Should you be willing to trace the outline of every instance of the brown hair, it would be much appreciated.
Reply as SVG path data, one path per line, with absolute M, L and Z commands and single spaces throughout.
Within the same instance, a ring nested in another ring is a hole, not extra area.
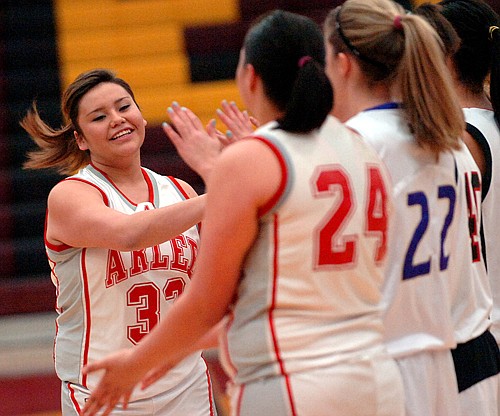
M 406 13 L 402 7 L 389 0 L 347 0 L 344 4 L 331 11 L 325 22 L 325 33 L 335 52 L 349 53 L 355 56 L 363 73 L 371 84 L 384 83 L 400 96 L 405 116 L 417 144 L 438 154 L 443 151 L 459 148 L 459 140 L 465 127 L 463 116 L 444 58 L 442 42 L 434 29 L 421 17 Z
M 135 98 L 132 90 L 128 83 L 117 77 L 112 71 L 105 69 L 94 69 L 81 74 L 68 87 L 62 96 L 61 107 L 65 124 L 58 129 L 52 128 L 42 120 L 37 109 L 36 102 L 33 103 L 32 107 L 20 123 L 37 145 L 38 149 L 28 152 L 26 161 L 23 166 L 28 169 L 35 169 L 52 168 L 63 174 L 72 174 L 90 162 L 89 152 L 80 150 L 73 135 L 75 131 L 81 134 L 81 130 L 77 122 L 80 102 L 85 94 L 101 83 L 114 83 L 123 87 L 131 96 L 135 103 Z

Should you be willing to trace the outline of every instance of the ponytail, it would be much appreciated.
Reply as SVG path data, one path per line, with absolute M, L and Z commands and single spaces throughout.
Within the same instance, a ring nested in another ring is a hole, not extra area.
M 459 148 L 459 139 L 462 135 L 465 125 L 462 112 L 444 59 L 443 46 L 435 30 L 421 17 L 411 14 L 406 14 L 402 7 L 390 0 L 347 0 L 345 3 L 332 11 L 325 22 L 325 30 L 335 52 L 350 53 L 355 57 L 364 76 L 370 85 L 386 85 L 401 102 L 403 113 L 416 142 L 420 146 L 431 151 L 437 155 L 441 152 Z
M 300 133 L 306 133 L 321 126 L 333 106 L 333 92 L 331 84 L 325 73 L 324 68 L 319 64 L 311 59 L 299 67 L 296 79 L 293 85 L 291 95 L 286 107 L 285 114 L 278 122 L 281 129 L 289 132 Z
M 20 124 L 38 146 L 38 149 L 28 152 L 26 162 L 22 165 L 26 169 L 39 169 L 50 168 L 55 169 L 58 173 L 68 175 L 73 173 L 90 162 L 90 158 L 88 153 L 79 149 L 74 134 L 75 129 L 70 123 L 63 127 L 57 130 L 52 128 L 41 119 L 35 102 L 32 107 L 20 123 Z
M 448 70 L 446 66 L 442 47 L 436 32 L 422 19 L 415 16 L 409 16 L 405 25 L 405 46 L 399 69 L 399 83 L 402 99 L 402 103 L 405 115 L 416 141 L 421 147 L 430 149 L 435 153 L 459 148 L 459 139 L 463 134 L 465 126 L 463 114 Z
M 26 161 L 22 167 L 29 169 L 36 169 L 51 168 L 62 174 L 71 175 L 90 162 L 90 153 L 79 149 L 74 132 L 82 133 L 78 121 L 78 115 L 80 102 L 84 95 L 101 83 L 113 83 L 122 87 L 129 93 L 133 100 L 137 104 L 132 90 L 129 84 L 122 79 L 117 77 L 114 72 L 106 69 L 93 69 L 81 74 L 68 86 L 62 97 L 61 108 L 66 124 L 59 129 L 54 129 L 49 126 L 41 119 L 35 102 L 20 124 L 37 145 L 38 149 L 28 152 Z
M 260 19 L 250 29 L 246 36 L 244 44 L 245 56 L 245 62 L 251 64 L 262 80 L 266 96 L 284 115 L 277 120 L 280 128 L 286 131 L 297 133 L 307 133 L 321 126 L 333 105 L 333 94 L 331 85 L 324 71 L 325 52 L 322 32 L 318 25 L 311 19 L 300 15 L 280 10 L 276 10 Z
M 500 126 L 500 17 L 486 2 L 477 0 L 444 0 L 439 3 L 441 12 L 454 28 L 461 40 L 461 46 L 453 57 L 454 66 L 460 83 L 470 92 L 474 94 L 483 94 L 486 82 L 489 74 L 490 82 L 490 90 L 489 95 L 496 119 Z

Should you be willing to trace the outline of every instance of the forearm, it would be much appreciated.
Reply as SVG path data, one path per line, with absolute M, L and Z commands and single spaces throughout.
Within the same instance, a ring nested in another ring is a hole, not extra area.
M 134 368 L 139 369 L 143 375 L 150 370 L 160 365 L 166 365 L 171 368 L 178 364 L 181 360 L 199 349 L 200 341 L 214 326 L 217 322 L 216 315 L 210 309 L 209 305 L 205 305 L 204 301 L 197 301 L 195 296 L 191 296 L 188 289 L 178 300 L 168 314 L 134 349 L 133 358 Z
M 136 250 L 156 245 L 173 238 L 200 222 L 203 216 L 205 204 L 205 196 L 200 196 L 163 208 L 141 212 L 128 217 L 121 219 L 122 224 L 116 227 L 125 231 L 122 238 L 117 238 L 117 245 L 121 245 L 121 247 L 112 247 L 119 250 L 126 251 Z

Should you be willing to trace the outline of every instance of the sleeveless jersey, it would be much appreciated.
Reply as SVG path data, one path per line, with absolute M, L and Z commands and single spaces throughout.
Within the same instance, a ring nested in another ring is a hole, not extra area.
M 483 229 L 485 240 L 486 261 L 493 299 L 492 324 L 491 331 L 500 345 L 500 255 L 498 255 L 498 248 L 500 245 L 500 220 L 498 222 L 497 211 L 500 204 L 500 132 L 494 118 L 494 114 L 492 111 L 478 108 L 464 108 L 464 113 L 466 121 L 474 126 L 483 134 L 486 139 L 491 156 L 491 175 L 489 179 L 489 186 L 485 189 L 486 193 L 482 202 L 482 213 Z
M 55 360 L 56 372 L 61 380 L 77 384 L 92 391 L 99 379 L 99 373 L 86 375 L 81 372 L 82 366 L 104 357 L 117 350 L 134 346 L 153 328 L 188 284 L 198 247 L 199 237 L 197 227 L 193 227 L 171 240 L 142 250 L 123 252 L 100 248 L 77 248 L 64 245 L 54 245 L 46 242 L 46 249 L 52 272 L 51 276 L 57 291 L 57 331 L 55 341 Z M 106 205 L 115 210 L 130 215 L 140 211 L 168 206 L 183 200 L 186 196 L 175 181 L 143 168 L 142 172 L 149 188 L 149 200 L 136 205 L 125 196 L 104 173 L 89 165 L 67 180 L 77 180 L 90 184 L 100 191 Z M 207 368 L 199 352 L 188 357 L 156 383 L 145 390 L 135 389 L 131 400 L 154 396 L 175 387 L 181 390 L 188 387 Z
M 389 352 L 397 358 L 424 351 L 449 349 L 454 347 L 454 325 L 451 313 L 452 296 L 457 280 L 457 260 L 453 250 L 458 231 L 455 215 L 460 204 L 457 195 L 454 158 L 451 153 L 441 154 L 438 162 L 434 155 L 418 147 L 410 133 L 401 111 L 397 108 L 365 110 L 347 121 L 346 125 L 358 132 L 374 147 L 387 166 L 393 185 L 395 204 L 395 218 L 393 223 L 391 243 L 388 254 L 384 292 L 386 343 Z
M 482 253 L 480 233 L 481 215 L 481 176 L 478 166 L 464 143 L 461 150 L 454 152 L 457 169 L 459 194 L 456 196 L 467 203 L 457 207 L 457 223 L 468 231 L 459 233 L 456 243 L 456 253 L 460 253 L 459 258 L 462 264 L 459 268 L 458 281 L 453 294 L 452 311 L 455 328 L 455 337 L 458 344 L 465 343 L 483 334 L 491 325 L 490 315 L 493 303 L 490 286 Z
M 227 330 L 227 343 L 223 362 L 237 384 L 244 384 L 264 377 L 283 376 L 319 368 L 380 353 L 383 349 L 383 329 L 380 304 L 383 279 L 383 264 L 387 243 L 387 225 L 392 205 L 386 173 L 380 159 L 363 141 L 334 118 L 329 117 L 322 128 L 305 135 L 291 134 L 275 128 L 277 124 L 271 123 L 258 129 L 250 140 L 260 140 L 274 152 L 281 165 L 282 173 L 280 191 L 259 214 L 259 232 L 254 244 L 247 254 Z

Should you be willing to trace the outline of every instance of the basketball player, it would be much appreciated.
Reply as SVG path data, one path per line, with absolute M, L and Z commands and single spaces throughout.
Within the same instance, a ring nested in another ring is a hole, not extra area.
M 237 142 L 223 151 L 208 179 L 208 198 L 200 252 L 192 282 L 164 320 L 138 346 L 87 366 L 88 373 L 102 369 L 106 372 L 84 411 L 83 415 L 93 415 L 103 407 L 106 415 L 118 401 L 126 400 L 134 386 L 152 369 L 159 365 L 172 366 L 184 357 L 178 351 L 190 351 L 192 345 L 226 315 L 227 323 L 221 346 L 227 371 L 232 375 L 231 410 L 233 415 L 299 415 L 303 416 L 368 415 L 402 415 L 404 409 L 401 379 L 395 363 L 387 357 L 383 344 L 383 330 L 380 307 L 383 263 L 388 244 L 391 196 L 383 165 L 371 148 L 331 116 L 324 122 L 332 106 L 332 90 L 324 71 L 324 48 L 321 30 L 309 18 L 276 10 L 256 23 L 246 35 L 236 75 L 237 85 L 246 107 L 263 124 L 251 138 Z M 189 140 L 197 130 L 187 111 L 184 119 L 174 123 L 181 136 L 173 140 Z
M 413 416 L 431 415 L 454 416 L 458 414 L 458 390 L 450 349 L 455 346 L 452 306 L 454 294 L 457 289 L 457 272 L 461 258 L 458 243 L 469 238 L 467 229 L 458 225 L 466 211 L 456 177 L 453 152 L 465 151 L 459 139 L 463 130 L 463 116 L 457 102 L 445 63 L 437 34 L 423 18 L 405 13 L 400 6 L 389 0 L 348 0 L 330 13 L 325 24 L 327 56 L 327 72 L 333 84 L 336 96 L 334 114 L 364 137 L 381 156 L 389 170 L 393 185 L 395 204 L 394 238 L 389 248 L 384 291 L 386 344 L 390 354 L 396 358 L 403 377 L 406 401 L 406 415 Z
M 500 118 L 500 18 L 485 2 L 473 0 L 447 0 L 439 3 L 439 9 L 444 17 L 450 22 L 460 39 L 460 47 L 451 58 L 451 69 L 455 85 L 467 124 L 467 133 L 463 137 L 481 170 L 483 179 L 482 196 L 482 216 L 481 241 L 486 262 L 493 300 L 492 323 L 491 329 L 497 344 L 489 331 L 476 331 L 474 336 L 453 353 L 458 372 L 460 395 L 464 403 L 464 414 L 496 415 L 500 410 L 498 406 L 498 384 L 500 331 L 500 261 L 498 253 L 498 235 L 499 231 L 496 210 L 500 202 L 500 193 L 498 189 L 500 182 L 500 131 L 498 125 Z M 490 85 L 489 95 L 485 87 L 488 77 Z
M 201 220 L 205 197 L 197 197 L 193 189 L 185 182 L 157 174 L 140 166 L 140 150 L 144 140 L 146 125 L 129 85 L 108 70 L 92 70 L 79 76 L 66 90 L 61 104 L 67 124 L 60 129 L 52 129 L 41 120 L 35 107 L 21 123 L 40 147 L 32 153 L 26 166 L 30 168 L 54 168 L 65 174 L 76 173 L 56 185 L 49 194 L 45 239 L 47 253 L 57 294 L 57 332 L 55 340 L 55 370 L 62 382 L 62 415 L 80 415 L 99 377 L 82 373 L 82 366 L 114 351 L 136 345 L 158 323 L 189 283 L 198 249 L 199 236 L 196 224 Z M 211 415 L 216 414 L 207 367 L 198 350 L 190 355 L 153 386 L 137 392 L 131 397 L 128 408 L 117 407 L 113 414 L 170 415 Z

